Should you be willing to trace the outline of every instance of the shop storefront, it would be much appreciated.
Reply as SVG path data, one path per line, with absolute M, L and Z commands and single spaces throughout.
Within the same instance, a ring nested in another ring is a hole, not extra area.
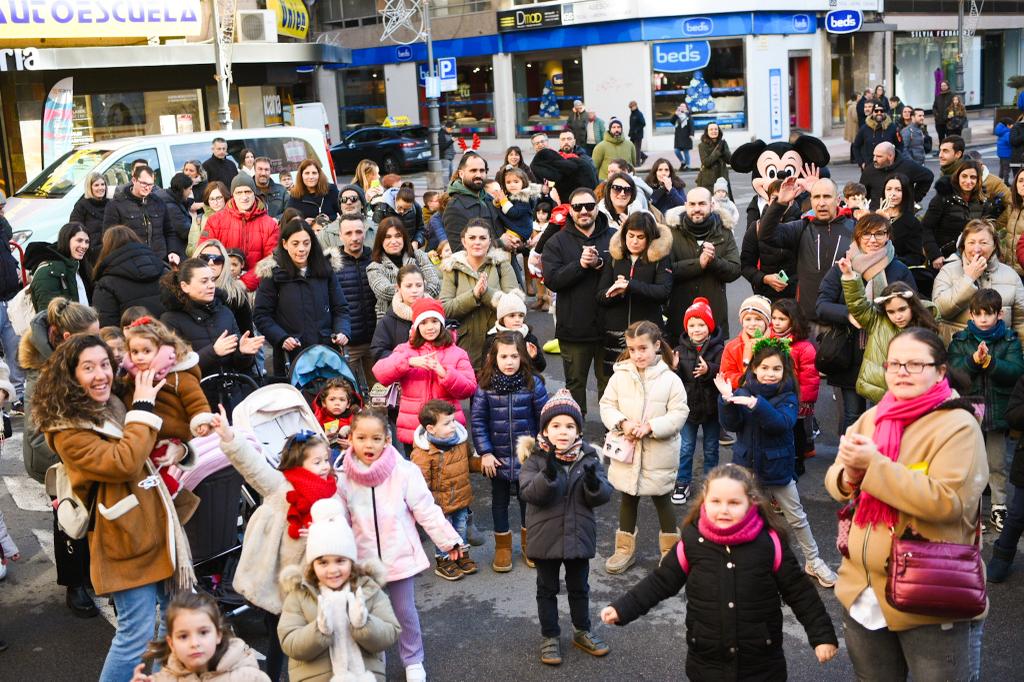
M 651 45 L 652 71 L 652 107 L 656 133 L 672 131 L 673 125 L 670 120 L 680 103 L 687 102 L 695 129 L 703 129 L 713 121 L 723 128 L 747 128 L 746 111 L 746 77 L 744 45 L 742 39 L 722 39 L 718 40 L 658 42 Z
M 338 73 L 340 86 L 338 88 L 342 131 L 347 131 L 370 125 L 380 125 L 387 116 L 386 85 L 382 68 L 372 67 L 368 68 L 346 69 Z
M 536 132 L 558 132 L 565 128 L 567 118 L 572 109 L 574 100 L 583 98 L 582 50 L 578 48 L 543 52 L 530 52 L 514 55 L 512 59 L 512 73 L 515 94 L 516 137 L 528 137 Z
M 453 91 L 442 92 L 438 101 L 440 119 L 453 121 L 455 135 L 470 137 L 475 134 L 483 138 L 494 138 L 497 134 L 494 111 L 494 94 L 493 63 L 490 56 L 483 57 L 458 59 L 456 69 L 457 88 Z M 426 106 L 425 85 L 418 87 L 421 120 L 426 121 L 429 117 Z M 425 73 L 428 67 L 425 63 L 419 63 L 417 67 L 421 73 Z

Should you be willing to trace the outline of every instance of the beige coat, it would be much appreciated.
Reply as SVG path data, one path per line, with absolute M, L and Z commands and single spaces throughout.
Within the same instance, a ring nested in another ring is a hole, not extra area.
M 190 672 L 172 653 L 167 662 L 160 670 L 151 676 L 153 682 L 269 682 L 270 678 L 260 670 L 254 651 L 240 638 L 231 638 L 227 649 L 218 663 L 216 670 L 200 674 Z
M 1010 267 L 1000 262 L 994 255 L 986 270 L 976 282 L 965 276 L 962 261 L 958 259 L 943 266 L 937 275 L 933 287 L 932 299 L 941 314 L 940 329 L 944 341 L 948 344 L 953 334 L 965 328 L 969 319 L 969 302 L 976 291 L 981 288 L 993 288 L 1001 295 L 1003 304 L 1002 313 L 1006 325 L 1016 331 L 1019 337 L 1024 338 L 1024 286 L 1019 275 Z
M 611 460 L 608 469 L 608 478 L 613 487 L 626 494 L 656 496 L 671 492 L 675 482 L 679 464 L 680 432 L 689 413 L 684 385 L 677 374 L 659 357 L 656 364 L 646 369 L 642 376 L 631 360 L 615 363 L 613 374 L 600 401 L 600 416 L 606 428 L 613 429 L 625 418 L 638 423 L 649 422 L 653 432 L 636 444 L 632 464 Z
M 318 589 L 304 580 L 303 571 L 297 564 L 283 569 L 280 580 L 285 597 L 277 632 L 283 652 L 289 659 L 289 681 L 294 682 L 328 682 L 333 678 L 330 656 L 331 637 L 321 633 L 317 626 L 318 602 Z M 357 584 L 362 590 L 369 617 L 363 627 L 351 629 L 352 637 L 363 653 L 363 663 L 366 670 L 382 681 L 386 679 L 385 651 L 396 642 L 401 629 L 384 588 L 385 570 L 382 564 L 374 560 L 363 564 L 372 574 L 358 578 Z
M 929 540 L 967 544 L 974 541 L 979 501 L 988 479 L 987 457 L 981 429 L 973 414 L 963 409 L 931 411 L 906 427 L 897 462 L 878 452 L 868 468 L 860 488 L 900 511 L 900 524 L 895 530 L 901 535 L 907 525 Z M 863 528 L 853 523 L 849 537 L 850 558 L 843 558 L 834 592 L 847 611 L 865 588 L 873 588 L 890 630 L 901 631 L 919 626 L 940 623 L 943 619 L 900 612 L 892 608 L 886 600 L 886 564 L 890 554 L 892 537 L 887 529 L 874 526 Z M 834 462 L 825 475 L 826 488 L 834 499 L 845 502 L 851 493 L 838 485 L 843 466 Z M 846 432 L 872 436 L 877 408 L 872 408 L 860 417 Z
M 1019 275 L 1024 275 L 1024 269 L 1017 257 L 1017 249 L 1019 241 L 1024 232 L 1024 208 L 1015 209 L 1011 207 L 1005 211 L 1000 218 L 1005 218 L 1005 225 L 1000 228 L 1000 249 L 1003 260 L 1011 265 Z
M 856 137 L 859 127 L 857 111 L 857 100 L 847 101 L 846 108 L 844 130 L 843 139 L 852 144 Z

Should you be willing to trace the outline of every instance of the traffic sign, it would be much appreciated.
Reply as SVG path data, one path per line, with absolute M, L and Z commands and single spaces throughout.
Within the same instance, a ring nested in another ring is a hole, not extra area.
M 448 58 L 441 58 L 437 60 L 438 73 L 441 83 L 441 90 L 445 92 L 457 90 L 457 81 L 456 58 L 450 57 Z

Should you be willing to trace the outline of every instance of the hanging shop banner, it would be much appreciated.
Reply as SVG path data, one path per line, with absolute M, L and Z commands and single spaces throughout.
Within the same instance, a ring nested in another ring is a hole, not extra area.
M 309 28 L 309 14 L 302 0 L 267 0 L 267 8 L 275 12 L 277 19 L 277 34 L 302 39 L 306 39 Z
M 73 80 L 70 76 L 57 82 L 51 89 L 45 101 L 42 126 L 43 140 L 43 166 L 47 167 L 61 156 L 72 149 L 73 119 L 74 110 L 73 97 Z
M 201 0 L 148 0 L 144 3 L 134 0 L 0 0 L 0 37 L 5 39 L 79 38 L 191 36 L 200 34 L 202 27 Z

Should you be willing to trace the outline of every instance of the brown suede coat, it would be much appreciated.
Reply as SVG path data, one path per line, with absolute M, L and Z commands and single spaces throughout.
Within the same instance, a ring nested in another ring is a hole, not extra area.
M 436 503 L 446 515 L 469 506 L 474 498 L 470 481 L 470 448 L 465 428 L 456 422 L 456 430 L 462 434 L 463 440 L 451 449 L 443 451 L 428 441 L 423 426 L 418 427 L 415 432 L 410 460 L 419 467 Z

